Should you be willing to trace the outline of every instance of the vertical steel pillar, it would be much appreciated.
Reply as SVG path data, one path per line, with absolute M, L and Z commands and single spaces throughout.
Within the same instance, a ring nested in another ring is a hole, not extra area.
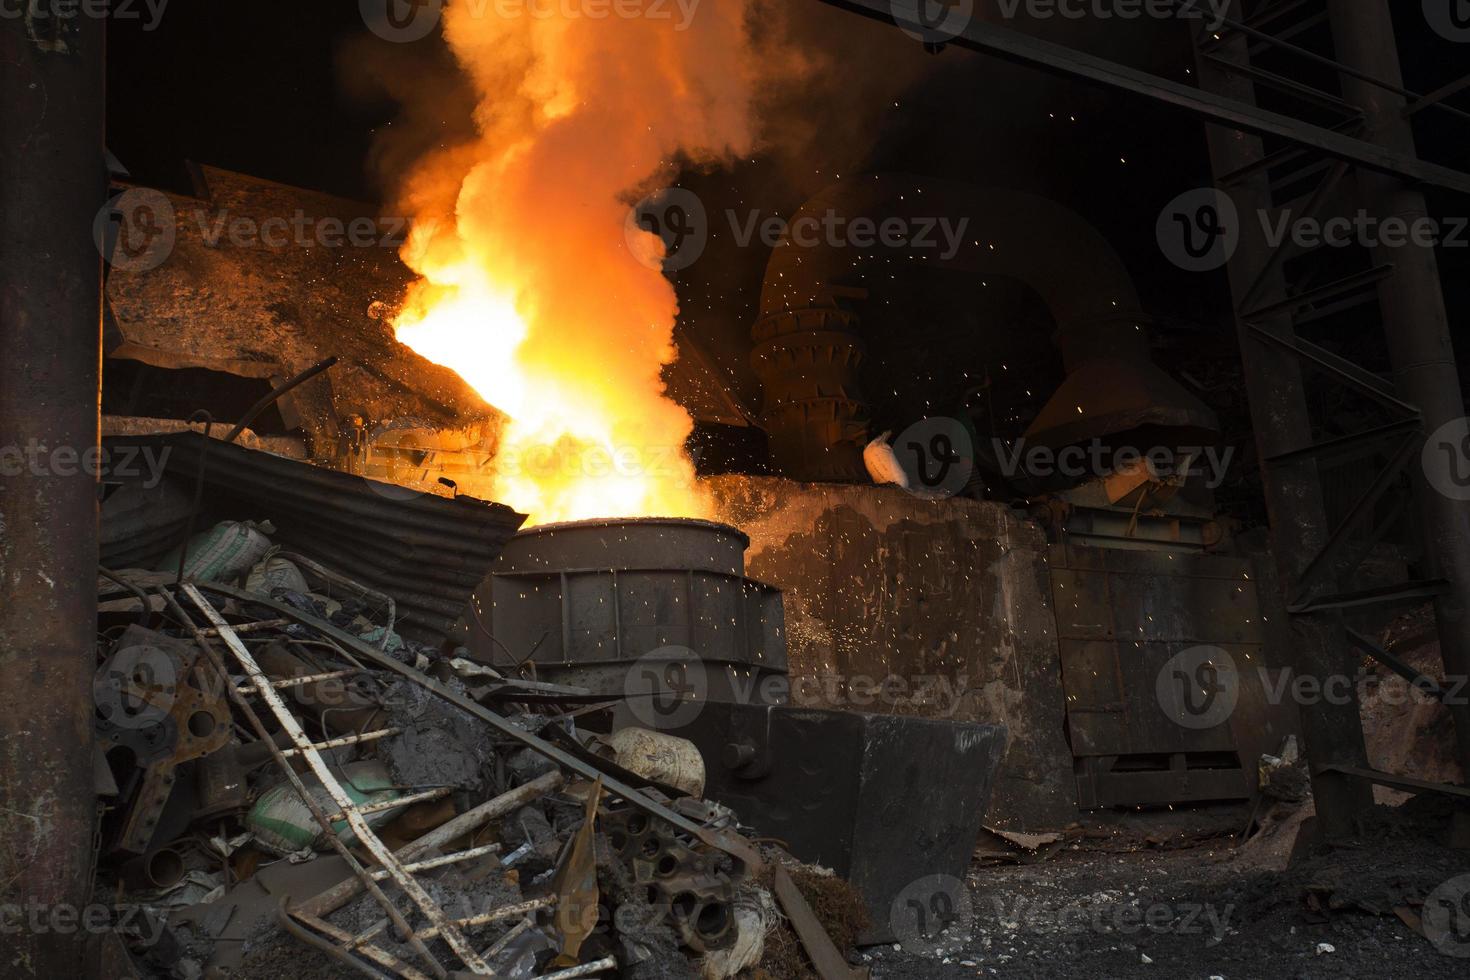
M 1384 246 L 1381 239 L 1373 252 L 1375 265 L 1392 265 L 1395 271 L 1379 285 L 1379 297 L 1398 396 L 1420 408 L 1427 434 L 1466 415 L 1435 252 L 1412 236 L 1400 247 Z M 1423 578 L 1447 578 L 1451 588 L 1435 602 L 1438 631 L 1449 690 L 1459 695 L 1449 709 L 1454 719 L 1459 757 L 1466 776 L 1470 780 L 1470 704 L 1465 703 L 1466 690 L 1453 682 L 1470 674 L 1470 509 L 1464 502 L 1450 499 L 1428 483 L 1420 466 L 1413 469 L 1427 565 Z M 1345 66 L 1402 89 L 1404 80 L 1388 0 L 1327 0 L 1338 60 Z M 1345 99 L 1364 110 L 1367 139 L 1394 150 L 1418 155 L 1404 97 L 1346 74 L 1341 77 Z M 1395 177 L 1359 170 L 1358 179 L 1363 204 L 1379 222 L 1399 217 L 1410 225 L 1428 215 L 1424 195 Z
M 102 258 L 92 236 L 94 217 L 107 198 L 104 153 L 105 20 L 78 10 L 85 5 L 23 4 L 0 20 L 0 370 L 0 910 L 5 916 L 0 973 L 21 977 L 82 977 L 85 940 L 79 917 L 90 897 L 95 816 L 91 679 L 95 662 L 97 533 L 96 448 L 98 444 Z
M 1324 546 L 1330 534 L 1316 461 L 1309 457 L 1290 464 L 1267 467 L 1264 461 L 1314 443 L 1300 362 L 1264 345 L 1249 329 L 1242 305 L 1251 301 L 1260 309 L 1286 297 L 1286 285 L 1279 271 L 1268 273 L 1272 250 L 1257 215 L 1269 212 L 1273 206 L 1268 170 L 1259 166 L 1266 154 L 1260 137 L 1214 125 L 1206 128 L 1214 173 L 1248 175 L 1226 189 L 1239 208 L 1240 240 L 1228 270 L 1237 316 L 1242 363 L 1271 527 L 1272 546 L 1282 587 L 1287 590 Z M 1355 816 L 1373 802 L 1370 786 L 1336 772 L 1318 771 L 1324 764 L 1366 768 L 1367 758 L 1356 696 L 1345 703 L 1321 702 L 1301 709 L 1304 749 L 1313 770 L 1313 788 L 1320 830 L 1327 839 L 1347 838 L 1355 832 Z M 1329 614 L 1291 617 L 1296 656 L 1289 666 L 1299 675 L 1325 681 L 1333 675 L 1355 676 L 1358 657 L 1349 649 L 1343 629 Z M 1201 89 L 1252 105 L 1256 98 L 1250 81 L 1203 57 L 1196 60 Z M 1275 335 L 1289 337 L 1295 333 L 1291 317 L 1284 312 L 1264 319 L 1261 325 Z M 1249 61 L 1246 38 L 1230 40 L 1227 53 L 1242 64 Z M 1264 274 L 1266 286 L 1254 299 L 1247 297 L 1252 286 Z

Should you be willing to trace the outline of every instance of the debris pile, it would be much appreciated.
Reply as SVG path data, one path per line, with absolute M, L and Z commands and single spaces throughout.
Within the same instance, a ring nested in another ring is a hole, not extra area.
M 854 929 L 836 930 L 815 913 L 791 880 L 813 874 L 777 848 L 752 846 L 731 810 L 703 799 L 703 761 L 694 745 L 659 732 L 608 729 L 614 705 L 607 696 L 539 680 L 523 650 L 516 669 L 494 667 L 399 634 L 394 599 L 303 554 L 278 549 L 268 523 L 221 522 L 148 570 L 100 570 L 96 728 L 98 793 L 103 811 L 97 891 L 135 913 L 111 954 L 119 973 L 165 977 L 317 975 L 676 978 L 760 977 L 768 945 L 787 962 L 795 942 L 819 976 L 850 975 L 845 959 Z

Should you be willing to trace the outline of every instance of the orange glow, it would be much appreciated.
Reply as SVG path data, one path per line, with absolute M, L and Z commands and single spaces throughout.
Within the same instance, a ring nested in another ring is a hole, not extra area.
M 415 226 L 402 257 L 421 277 L 411 288 L 395 324 L 398 339 L 431 360 L 454 369 L 489 402 L 510 415 L 487 495 L 530 514 L 532 523 L 600 517 L 705 515 L 709 507 L 682 446 L 693 425 L 686 411 L 665 397 L 659 371 L 676 356 L 671 337 L 678 309 L 674 289 L 658 268 L 635 255 L 662 255 L 662 241 L 646 231 L 624 232 L 631 201 L 671 178 L 676 154 L 711 161 L 750 150 L 749 81 L 741 44 L 744 3 L 701 3 L 681 30 L 674 21 L 642 17 L 503 16 L 479 0 L 457 0 L 445 11 L 444 36 L 479 94 L 477 143 L 443 150 L 420 163 L 402 194 Z

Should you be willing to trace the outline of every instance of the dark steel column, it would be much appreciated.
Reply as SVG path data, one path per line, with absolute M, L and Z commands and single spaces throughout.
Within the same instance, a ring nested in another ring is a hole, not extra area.
M 78 13 L 56 16 L 57 5 L 41 4 L 53 15 L 0 17 L 0 364 L 0 903 L 6 914 L 1 973 L 22 977 L 82 977 L 86 937 L 77 920 L 90 895 L 95 817 L 91 679 L 94 661 L 97 506 L 94 448 L 98 445 L 101 330 L 101 257 L 92 237 L 93 218 L 105 200 L 104 127 L 104 21 Z
M 1330 533 L 1315 459 L 1307 458 L 1290 465 L 1265 466 L 1264 460 L 1314 443 L 1300 362 L 1264 345 L 1238 316 L 1239 343 L 1271 529 L 1272 548 L 1282 589 L 1288 589 L 1327 542 Z M 1367 759 L 1356 694 L 1345 704 L 1326 699 L 1300 709 L 1305 752 L 1313 770 L 1312 786 L 1321 833 L 1328 839 L 1347 838 L 1355 832 L 1355 815 L 1372 803 L 1371 787 L 1338 773 L 1316 771 L 1323 765 L 1366 767 Z M 1273 252 L 1257 215 L 1268 212 L 1273 204 L 1268 173 L 1259 167 L 1252 175 L 1226 189 L 1239 210 L 1240 240 L 1228 269 L 1237 314 L 1242 313 L 1248 290 L 1267 266 Z M 1333 675 L 1355 677 L 1357 660 L 1340 625 L 1327 615 L 1292 616 L 1295 655 L 1288 665 L 1298 675 L 1325 681 Z M 1241 172 L 1263 160 L 1265 153 L 1260 137 L 1214 125 L 1205 127 L 1215 174 Z M 1196 62 L 1202 90 L 1248 103 L 1255 102 L 1251 82 L 1201 57 Z M 1269 277 L 1264 291 L 1252 301 L 1258 309 L 1285 298 L 1287 288 L 1279 272 Z M 1280 314 L 1263 321 L 1262 326 L 1279 336 L 1292 337 L 1295 328 L 1289 315 Z M 1239 63 L 1249 62 L 1246 40 L 1233 40 L 1225 53 Z
M 1466 414 L 1434 248 L 1415 243 L 1412 235 L 1403 247 L 1378 246 L 1374 251 L 1374 264 L 1392 264 L 1395 272 L 1378 289 L 1398 396 L 1421 409 L 1426 434 Z M 1422 467 L 1414 466 L 1416 502 L 1424 535 L 1425 577 L 1445 577 L 1452 589 L 1435 603 L 1438 631 L 1447 680 L 1470 676 L 1470 514 L 1470 505 L 1441 494 L 1425 480 Z M 1341 64 L 1403 89 L 1402 70 L 1388 0 L 1328 0 L 1337 56 Z M 1366 138 L 1395 151 L 1417 154 L 1412 128 L 1403 111 L 1407 103 L 1403 97 L 1345 74 L 1342 79 L 1345 98 L 1365 111 Z M 1428 214 L 1424 194 L 1393 177 L 1363 170 L 1358 176 L 1363 206 L 1378 220 L 1400 217 L 1410 224 Z M 1470 780 L 1470 708 L 1460 685 L 1449 687 L 1461 695 L 1451 708 L 1462 767 Z

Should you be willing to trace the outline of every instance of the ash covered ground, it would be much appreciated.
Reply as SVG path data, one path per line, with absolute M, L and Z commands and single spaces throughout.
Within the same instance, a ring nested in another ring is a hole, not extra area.
M 1399 918 L 1402 912 L 1415 922 L 1438 886 L 1470 872 L 1470 852 L 1445 847 L 1443 806 L 1422 799 L 1399 809 L 1380 807 L 1370 813 L 1353 845 L 1327 852 L 1302 844 L 1288 865 L 1293 833 L 1305 813 L 1237 849 L 1228 837 L 1165 845 L 1122 836 L 1103 844 L 1078 842 L 1035 864 L 974 866 L 967 880 L 972 920 L 969 936 L 921 956 L 889 946 L 866 949 L 854 959 L 871 967 L 875 980 L 984 977 L 1011 978 L 1186 978 L 1234 980 L 1344 978 L 1425 980 L 1470 977 L 1470 942 L 1441 944 L 1445 952 Z

